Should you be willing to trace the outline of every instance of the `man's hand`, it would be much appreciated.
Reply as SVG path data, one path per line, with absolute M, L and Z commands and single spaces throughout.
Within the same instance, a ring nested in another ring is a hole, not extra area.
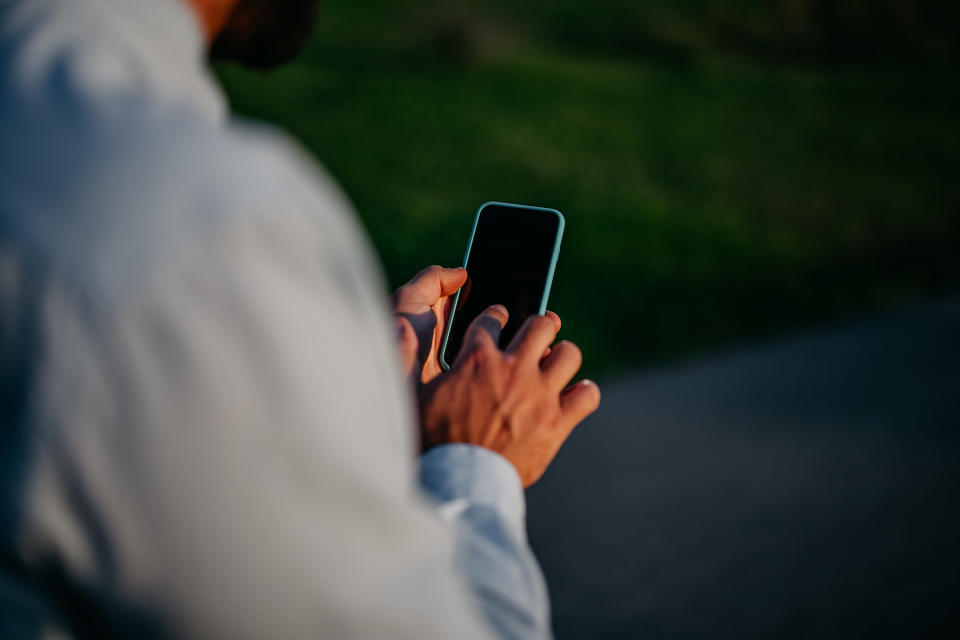
M 562 342 L 549 349 L 560 328 L 560 318 L 551 312 L 544 316 L 533 316 L 523 326 L 505 350 L 498 349 L 499 336 L 508 319 L 507 309 L 497 304 L 486 310 L 470 324 L 460 352 L 451 369 L 419 388 L 424 450 L 440 444 L 457 442 L 479 445 L 500 453 L 516 467 L 525 488 L 535 483 L 541 476 L 575 426 L 598 408 L 601 395 L 595 383 L 587 381 L 567 386 L 582 364 L 582 354 L 572 342 Z
M 467 271 L 462 268 L 446 268 L 432 266 L 423 270 L 408 283 L 400 288 L 388 299 L 398 319 L 398 327 L 401 359 L 407 375 L 418 374 L 419 381 L 428 383 L 443 372 L 438 356 L 445 328 L 449 318 L 453 301 L 451 296 L 463 286 L 467 279 Z

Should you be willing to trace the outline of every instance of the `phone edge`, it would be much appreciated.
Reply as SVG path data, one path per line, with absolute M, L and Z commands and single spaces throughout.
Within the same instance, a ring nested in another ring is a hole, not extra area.
M 565 217 L 558 209 L 528 205 L 521 205 L 495 201 L 488 201 L 480 205 L 475 213 L 463 260 L 462 267 L 466 268 L 472 246 L 480 215 L 486 206 L 502 206 L 512 208 L 545 211 L 555 214 L 559 221 L 553 250 L 538 314 L 544 316 L 549 296 L 551 290 L 565 226 Z M 446 350 L 460 295 L 459 289 L 454 298 L 449 317 L 444 330 L 444 336 L 438 356 L 441 367 L 445 370 L 449 370 L 450 366 L 445 359 Z

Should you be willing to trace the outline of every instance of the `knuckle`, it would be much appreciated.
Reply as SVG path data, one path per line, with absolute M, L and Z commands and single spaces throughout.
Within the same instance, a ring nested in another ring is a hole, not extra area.
M 431 265 L 421 270 L 417 275 L 412 282 L 422 283 L 424 280 L 438 277 L 442 269 L 439 265 Z
M 486 356 L 487 352 L 482 342 L 478 342 L 469 348 L 468 357 L 475 362 L 483 360 Z
M 483 365 L 490 361 L 493 355 L 494 349 L 493 345 L 487 340 L 481 340 L 470 347 L 468 354 L 468 359 L 475 365 Z

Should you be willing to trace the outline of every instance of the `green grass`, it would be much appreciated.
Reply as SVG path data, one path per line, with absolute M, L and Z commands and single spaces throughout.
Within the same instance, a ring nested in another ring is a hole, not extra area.
M 276 123 L 291 132 L 341 181 L 356 205 L 394 286 L 428 264 L 459 265 L 475 206 L 492 199 L 557 207 L 569 221 L 550 306 L 564 318 L 564 335 L 584 347 L 586 374 L 602 374 L 913 298 L 955 286 L 960 275 L 960 188 L 955 173 L 960 164 L 960 86 L 951 68 L 886 64 L 831 67 L 770 62 L 708 51 L 681 56 L 612 55 L 502 30 L 485 45 L 468 40 L 466 55 L 457 38 L 419 37 L 411 26 L 392 28 L 374 1 L 332 11 L 306 55 L 292 65 L 266 76 L 224 66 L 218 70 L 237 112 Z

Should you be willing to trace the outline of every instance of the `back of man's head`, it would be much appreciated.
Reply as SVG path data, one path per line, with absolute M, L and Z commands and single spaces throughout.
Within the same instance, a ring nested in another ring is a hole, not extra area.
M 185 0 L 195 11 L 203 25 L 210 45 L 211 56 L 216 59 L 236 61 L 247 66 L 264 69 L 277 66 L 289 60 L 299 52 L 308 40 L 317 16 L 318 0 Z

